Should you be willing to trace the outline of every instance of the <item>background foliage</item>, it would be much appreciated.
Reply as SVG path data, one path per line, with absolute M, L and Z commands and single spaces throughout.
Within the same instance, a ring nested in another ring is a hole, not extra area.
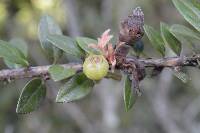
M 130 112 L 126 113 L 124 109 L 122 91 L 123 86 L 122 82 L 114 81 L 110 79 L 103 80 L 100 84 L 96 85 L 91 95 L 84 99 L 75 103 L 63 104 L 56 104 L 54 103 L 58 89 L 61 84 L 55 84 L 51 81 L 48 81 L 48 92 L 46 101 L 42 103 L 42 107 L 37 111 L 31 114 L 22 116 L 15 113 L 16 106 L 18 97 L 22 88 L 26 84 L 27 80 L 20 80 L 12 82 L 9 84 L 1 82 L 0 105 L 0 132 L 7 133 L 44 132 L 67 132 L 76 133 L 80 132 L 91 133 L 101 132 L 110 133 L 124 132 L 159 133 L 163 132 L 170 133 L 179 132 L 183 133 L 185 132 L 198 133 L 199 129 L 199 114 L 200 110 L 199 101 L 199 71 L 195 69 L 184 69 L 190 76 L 190 81 L 184 84 L 179 80 L 171 76 L 172 71 L 164 70 L 158 77 L 150 78 L 146 78 L 142 81 L 141 88 L 144 93 L 137 101 Z M 87 0 L 68 0 L 64 1 L 48 0 L 2 0 L 0 3 L 0 38 L 8 41 L 12 38 L 24 38 L 28 45 L 28 57 L 25 52 L 23 58 L 29 58 L 31 64 L 38 65 L 46 65 L 53 61 L 47 57 L 43 52 L 40 47 L 38 39 L 38 26 L 40 17 L 45 13 L 53 16 L 62 28 L 63 34 L 71 36 L 86 36 L 95 38 L 106 29 L 110 28 L 115 36 L 118 32 L 118 26 L 121 19 L 131 12 L 134 7 L 141 6 L 145 14 L 145 23 L 154 27 L 158 32 L 160 29 L 160 21 L 166 22 L 161 24 L 161 32 L 167 29 L 169 24 L 183 24 L 194 30 L 182 17 L 175 8 L 172 1 L 166 0 L 122 0 L 95 0 L 91 1 Z M 185 55 L 191 54 L 192 50 L 198 51 L 198 35 L 193 35 L 192 41 L 181 39 L 184 48 L 182 52 Z M 164 53 L 159 54 L 154 50 L 145 36 L 143 39 L 145 46 L 145 54 L 151 57 L 161 57 Z M 180 25 L 173 25 L 170 30 L 175 32 L 178 27 L 190 33 L 187 28 L 180 27 Z M 72 60 L 73 56 L 65 55 L 60 62 L 60 63 Z M 22 62 L 21 57 L 18 52 L 14 53 L 18 55 L 15 63 Z M 0 67 L 5 68 L 5 63 L 1 60 Z M 176 54 L 180 53 L 179 49 L 173 48 Z M 163 39 L 166 43 L 171 40 Z M 193 27 L 199 29 L 198 24 Z M 187 45 L 191 43 L 192 48 Z M 188 14 L 192 16 L 196 14 Z M 174 0 L 175 2 L 180 0 Z M 161 34 L 161 38 L 164 36 Z

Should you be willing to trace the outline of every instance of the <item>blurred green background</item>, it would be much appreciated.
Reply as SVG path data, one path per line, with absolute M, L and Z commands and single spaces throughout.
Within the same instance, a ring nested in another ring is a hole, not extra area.
M 109 79 L 102 80 L 99 84 L 96 85 L 93 91 L 88 97 L 74 103 L 58 104 L 54 102 L 60 84 L 52 82 L 51 80 L 47 82 L 48 92 L 46 100 L 37 111 L 26 115 L 19 115 L 15 113 L 16 104 L 21 90 L 29 79 L 13 81 L 9 84 L 2 82 L 0 84 L 0 133 L 92 133 L 186 133 L 200 133 L 200 81 L 200 74 L 199 70 L 193 68 L 185 69 L 191 80 L 184 85 L 180 80 L 173 76 L 171 70 L 165 69 L 158 77 L 146 77 L 141 83 L 141 87 L 143 94 L 138 100 L 131 111 L 125 113 L 123 101 L 123 81 L 120 82 Z M 159 30 L 159 22 L 163 21 L 169 24 L 173 24 L 177 23 L 189 26 L 180 15 L 170 0 L 0 0 L 0 39 L 5 40 L 9 40 L 12 38 L 23 38 L 27 43 L 29 47 L 29 58 L 33 66 L 50 64 L 50 62 L 40 47 L 37 34 L 39 20 L 42 14 L 48 14 L 54 17 L 61 27 L 65 35 L 72 36 L 84 36 L 96 38 L 100 36 L 103 31 L 110 28 L 115 37 L 113 41 L 117 41 L 118 29 L 120 21 L 133 11 L 132 10 L 139 5 L 143 9 L 145 16 L 145 23 L 154 27 Z M 157 53 L 151 46 L 145 36 L 143 39 L 145 46 L 145 53 L 151 57 L 159 57 Z M 184 44 L 184 54 L 189 54 L 192 52 Z M 59 63 L 70 61 L 70 58 L 65 56 Z M 0 64 L 1 69 L 6 68 L 1 59 Z

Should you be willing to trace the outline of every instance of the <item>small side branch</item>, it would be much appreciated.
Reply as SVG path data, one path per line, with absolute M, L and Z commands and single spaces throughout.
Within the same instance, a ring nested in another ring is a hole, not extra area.
M 171 57 L 159 59 L 139 59 L 139 61 L 143 63 L 145 66 L 146 67 L 168 67 L 183 66 L 188 66 L 195 67 L 199 66 L 199 63 L 198 63 L 200 60 L 200 56 L 199 54 L 191 57 Z M 131 61 L 131 58 L 130 59 Z
M 200 59 L 200 55 L 194 55 L 196 56 L 188 57 L 172 57 L 157 59 L 136 59 L 143 64 L 144 64 L 144 67 L 168 67 L 185 66 L 198 67 L 199 65 L 198 63 Z M 8 69 L 0 70 L 0 81 L 7 80 L 12 80 L 25 78 L 38 77 L 49 77 L 49 75 L 48 70 L 51 65 L 46 65 L 48 66 L 40 66 L 24 68 L 12 69 Z M 66 68 L 73 68 L 77 70 L 77 71 L 81 71 L 82 69 L 82 65 L 80 64 L 62 64 L 61 66 L 65 67 Z M 136 60 L 130 57 L 127 57 L 127 60 Z

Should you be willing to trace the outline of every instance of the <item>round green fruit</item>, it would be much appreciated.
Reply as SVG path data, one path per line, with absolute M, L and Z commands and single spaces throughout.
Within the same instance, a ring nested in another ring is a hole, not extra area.
M 86 76 L 90 79 L 95 80 L 99 80 L 106 76 L 108 72 L 109 68 L 109 65 L 107 61 L 104 57 L 105 56 L 99 55 L 91 55 L 87 57 L 84 62 L 83 67 L 83 71 Z

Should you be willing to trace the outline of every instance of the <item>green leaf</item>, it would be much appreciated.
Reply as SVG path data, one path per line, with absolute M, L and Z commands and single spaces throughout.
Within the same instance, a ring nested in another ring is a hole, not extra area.
M 180 13 L 185 19 L 186 20 L 195 28 L 200 32 L 200 6 L 198 6 L 196 6 L 198 2 L 198 5 L 199 5 L 199 2 L 192 0 L 194 1 L 190 0 L 172 0 L 175 6 Z
M 132 85 L 131 81 L 127 75 L 125 79 L 124 95 L 123 97 L 124 97 L 125 110 L 128 112 L 133 106 L 136 101 L 138 96 L 137 95 L 137 94 L 133 92 Z
M 9 43 L 11 45 L 18 49 L 23 55 L 23 57 L 27 58 L 28 56 L 28 47 L 25 41 L 19 38 L 14 38 L 10 40 Z M 12 68 L 20 68 L 24 66 L 22 65 L 11 62 L 9 60 L 5 60 L 4 58 L 4 61 L 7 66 L 7 67 Z
M 3 57 L 4 60 L 8 60 L 8 61 L 13 63 L 22 65 L 23 66 L 28 66 L 29 64 L 26 59 L 26 58 L 22 52 L 15 47 L 13 46 L 9 43 L 5 41 L 0 40 L 0 57 Z
M 18 102 L 16 110 L 17 113 L 24 114 L 29 113 L 37 109 L 41 103 L 44 99 L 46 95 L 46 90 L 45 86 L 40 78 L 36 78 L 34 79 L 33 79 L 27 83 L 23 89 L 19 99 Z
M 162 56 L 166 55 L 165 54 L 165 50 L 164 43 L 160 34 L 158 34 L 160 33 L 156 31 L 153 27 L 146 25 L 145 24 L 144 29 L 146 34 L 154 48 L 160 53 L 161 53 Z
M 20 68 L 24 67 L 24 66 L 20 64 L 12 63 L 11 61 L 4 59 L 4 63 L 5 63 L 7 67 L 11 69 Z
M 9 41 L 11 45 L 15 47 L 22 52 L 25 57 L 28 57 L 28 48 L 27 43 L 22 39 L 18 38 L 14 38 Z
M 47 54 L 49 57 L 54 59 L 54 63 L 55 62 L 62 56 L 62 51 L 54 46 L 48 41 L 47 40 L 47 36 L 50 34 L 62 35 L 62 32 L 59 26 L 54 20 L 53 18 L 47 15 L 43 15 L 45 16 L 42 16 L 41 20 L 40 20 L 38 33 L 40 42 L 43 49 Z
M 171 69 L 173 73 L 173 75 L 177 77 L 179 79 L 184 83 L 186 83 L 190 80 L 189 76 L 185 73 L 180 71 L 174 70 L 176 69 Z
M 49 70 L 48 70 L 51 76 L 54 81 L 59 81 L 70 77 L 76 74 L 76 70 L 72 68 L 65 68 L 62 66 L 58 65 L 54 65 L 50 67 Z
M 94 87 L 94 82 L 86 77 L 83 73 L 76 75 L 62 86 L 58 93 L 56 100 L 56 102 L 70 102 L 76 100 L 78 100 L 86 96 L 91 92 L 93 87 Z
M 185 38 L 192 39 L 200 40 L 200 35 L 195 32 L 189 28 L 183 25 L 175 24 L 170 27 L 170 32 L 178 39 L 177 35 L 178 36 L 180 36 Z
M 200 4 L 199 0 L 192 0 L 193 5 L 197 8 L 200 9 Z
M 86 53 L 91 54 L 98 54 L 101 52 L 96 49 L 92 48 L 87 45 L 92 44 L 96 44 L 97 46 L 97 40 L 91 39 L 92 38 L 82 37 L 77 37 L 76 40 L 77 43 Z
M 177 55 L 180 55 L 181 49 L 181 42 L 173 36 L 173 35 L 170 31 L 169 26 L 166 24 L 161 22 L 160 24 L 161 34 L 165 44 L 169 46 Z
M 65 52 L 69 54 L 79 58 L 82 57 L 83 54 L 81 50 L 74 40 L 71 38 L 66 36 L 60 35 L 48 35 L 47 40 L 52 43 L 52 44 L 60 49 L 61 49 Z

